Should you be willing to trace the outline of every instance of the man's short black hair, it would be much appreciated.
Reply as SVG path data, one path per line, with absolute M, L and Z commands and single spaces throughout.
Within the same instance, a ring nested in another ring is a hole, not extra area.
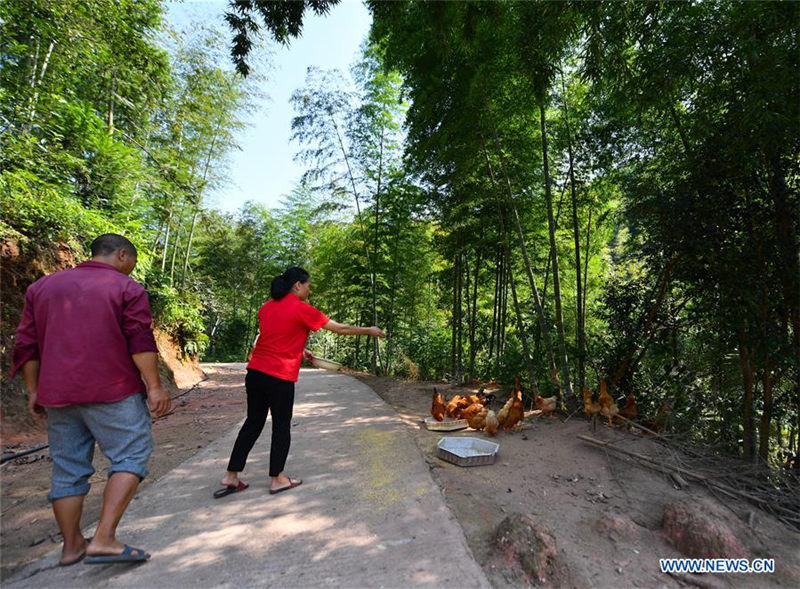
M 119 250 L 124 250 L 133 256 L 139 255 L 134 245 L 126 237 L 116 234 L 109 233 L 98 236 L 91 244 L 90 249 L 93 257 L 102 256 L 106 256 L 114 253 Z

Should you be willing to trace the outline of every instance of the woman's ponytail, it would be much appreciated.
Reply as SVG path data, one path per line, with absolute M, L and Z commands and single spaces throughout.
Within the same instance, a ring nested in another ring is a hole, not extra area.
M 302 283 L 306 283 L 310 277 L 307 271 L 300 267 L 292 267 L 287 269 L 284 273 L 279 275 L 272 279 L 270 289 L 270 295 L 273 300 L 278 301 L 285 297 L 291 290 L 294 284 L 298 281 Z

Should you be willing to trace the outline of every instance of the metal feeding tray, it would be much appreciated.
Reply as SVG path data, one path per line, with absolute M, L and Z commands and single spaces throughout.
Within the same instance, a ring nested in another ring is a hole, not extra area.
M 445 418 L 441 421 L 437 421 L 432 417 L 427 417 L 425 420 L 426 429 L 433 431 L 455 431 L 465 429 L 468 427 L 468 422 L 464 419 L 459 419 Z
M 476 466 L 493 464 L 496 459 L 496 455 L 499 449 L 499 444 L 478 438 L 470 437 L 445 437 L 440 439 L 437 445 L 437 457 L 460 466 Z

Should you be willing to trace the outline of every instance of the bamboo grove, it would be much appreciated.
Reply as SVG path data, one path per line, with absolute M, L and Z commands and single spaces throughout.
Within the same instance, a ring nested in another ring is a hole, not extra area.
M 140 277 L 152 294 L 158 321 L 190 354 L 213 360 L 243 360 L 255 334 L 255 312 L 268 294 L 269 279 L 288 265 L 301 264 L 312 273 L 312 302 L 338 321 L 381 325 L 389 334 L 384 342 L 314 336 L 311 348 L 351 367 L 399 377 L 510 382 L 519 375 L 531 394 L 557 395 L 566 408 L 577 406 L 584 388 L 595 390 L 603 378 L 616 398 L 633 392 L 643 414 L 666 407 L 670 429 L 735 454 L 777 465 L 797 451 L 800 416 L 800 204 L 798 193 L 800 77 L 796 3 L 704 2 L 367 2 L 374 19 L 371 33 L 350 73 L 309 69 L 305 84 L 293 92 L 293 142 L 307 172 L 276 211 L 251 202 L 233 216 L 210 209 L 205 194 L 226 178 L 225 158 L 261 87 L 268 90 L 252 45 L 259 26 L 281 44 L 300 34 L 305 8 L 324 15 L 337 1 L 229 2 L 233 67 L 217 58 L 218 34 L 166 45 L 158 3 L 83 1 L 39 4 L 36 11 L 4 7 L 2 238 L 39 253 L 56 241 L 77 250 L 99 228 L 131 233 L 147 254 Z

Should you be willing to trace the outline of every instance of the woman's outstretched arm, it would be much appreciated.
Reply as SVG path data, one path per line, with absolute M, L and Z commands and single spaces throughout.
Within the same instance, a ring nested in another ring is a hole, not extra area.
M 383 330 L 376 326 L 369 327 L 355 326 L 347 324 L 343 324 L 332 320 L 329 320 L 322 328 L 342 335 L 364 335 L 383 338 L 385 334 Z

